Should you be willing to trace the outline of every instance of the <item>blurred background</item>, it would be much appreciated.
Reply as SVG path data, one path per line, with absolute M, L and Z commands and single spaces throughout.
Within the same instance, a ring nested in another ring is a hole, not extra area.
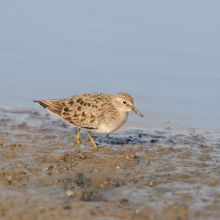
M 135 106 L 145 117 L 141 119 L 138 115 L 130 114 L 130 122 L 134 122 L 133 126 L 138 128 L 167 122 L 176 123 L 196 128 L 203 128 L 218 129 L 220 125 L 220 11 L 220 2 L 216 0 L 210 1 L 203 0 L 185 1 L 142 0 L 138 1 L 123 0 L 117 1 L 86 0 L 82 1 L 55 1 L 49 0 L 29 1 L 25 0 L 15 1 L 7 0 L 0 3 L 0 94 L 1 109 L 7 104 L 37 108 L 31 100 L 67 97 L 86 92 L 99 92 L 113 94 L 123 91 L 133 95 L 135 102 Z

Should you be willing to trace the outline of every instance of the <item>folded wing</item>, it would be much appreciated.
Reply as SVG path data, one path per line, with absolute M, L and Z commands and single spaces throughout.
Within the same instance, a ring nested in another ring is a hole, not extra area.
M 96 129 L 99 127 L 100 123 L 104 121 L 105 119 L 104 109 L 92 102 L 86 97 L 78 96 L 74 96 L 66 99 L 55 99 L 36 101 L 32 101 L 35 103 L 40 105 L 46 109 L 50 112 L 60 117 L 67 122 L 72 125 L 78 127 L 88 129 Z M 96 110 L 99 109 L 99 111 Z

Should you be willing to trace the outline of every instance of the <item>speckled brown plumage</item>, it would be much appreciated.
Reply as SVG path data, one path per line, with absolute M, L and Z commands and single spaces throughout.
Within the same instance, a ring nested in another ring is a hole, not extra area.
M 128 111 L 133 111 L 142 116 L 133 106 L 133 99 L 130 95 L 126 93 L 120 92 L 113 96 L 108 94 L 98 93 L 87 93 L 78 95 L 63 99 L 53 99 L 37 101 L 34 101 L 35 103 L 40 105 L 45 108 L 52 113 L 60 117 L 67 122 L 72 125 L 81 128 L 87 129 L 95 132 L 104 133 L 109 133 L 113 132 L 119 128 L 124 124 L 127 119 Z

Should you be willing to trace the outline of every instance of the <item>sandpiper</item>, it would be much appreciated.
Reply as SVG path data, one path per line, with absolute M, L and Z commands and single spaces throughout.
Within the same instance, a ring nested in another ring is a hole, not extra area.
M 60 99 L 52 99 L 37 101 L 32 101 L 35 103 L 40 105 L 46 109 L 50 112 L 60 117 L 65 121 L 74 126 L 79 128 L 75 143 L 78 142 L 80 145 L 80 129 L 82 128 L 88 130 L 88 136 L 96 149 L 97 147 L 92 137 L 91 132 L 104 133 L 108 134 L 113 132 L 119 129 L 126 121 L 128 116 L 128 112 L 132 111 L 143 117 L 143 116 L 133 105 L 133 100 L 132 96 L 123 92 L 121 92 L 114 95 L 105 94 L 101 93 L 87 93 L 74 96 L 68 98 Z

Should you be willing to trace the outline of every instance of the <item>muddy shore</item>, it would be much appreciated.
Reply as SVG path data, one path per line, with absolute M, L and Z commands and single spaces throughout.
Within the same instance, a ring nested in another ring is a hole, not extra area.
M 220 219 L 220 134 L 216 132 L 190 129 L 178 134 L 172 127 L 165 127 L 158 130 L 130 130 L 122 129 L 108 136 L 98 134 L 92 135 L 99 149 L 94 148 L 86 135 L 86 131 L 82 132 L 82 145 L 74 144 L 74 137 L 77 133 L 76 129 L 57 119 L 51 118 L 46 112 L 30 109 L 14 110 L 10 109 L 0 109 L 0 219 L 5 220 L 28 219 L 91 219 L 136 219 L 140 220 L 151 219 L 157 220 L 162 219 Z

